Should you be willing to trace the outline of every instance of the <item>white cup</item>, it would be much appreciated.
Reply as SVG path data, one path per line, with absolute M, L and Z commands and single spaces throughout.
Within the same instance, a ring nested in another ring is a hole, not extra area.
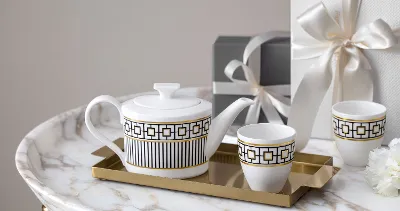
M 295 144 L 294 140 L 296 132 L 293 128 L 283 125 L 268 123 L 264 123 L 260 124 L 253 124 L 242 127 L 237 131 L 238 143 L 238 152 L 244 174 L 247 181 L 251 189 L 257 191 L 263 191 L 277 193 L 282 190 L 288 178 L 291 168 L 295 150 Z
M 357 166 L 361 167 L 367 165 L 368 161 L 369 152 L 374 149 L 381 146 L 384 136 L 386 117 L 386 107 L 377 103 L 366 101 L 343 101 L 332 106 L 332 129 L 334 139 L 337 147 L 345 164 L 352 166 Z

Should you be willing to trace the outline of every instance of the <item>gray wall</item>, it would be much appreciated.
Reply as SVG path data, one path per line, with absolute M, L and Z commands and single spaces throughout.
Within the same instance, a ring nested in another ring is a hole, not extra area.
M 212 44 L 218 35 L 250 35 L 273 29 L 289 30 L 289 0 L 167 0 L 161 1 L 149 0 L 145 1 L 133 0 L 106 1 L 100 0 L 0 0 L 0 91 L 1 107 L 0 112 L 1 122 L 0 133 L 2 137 L 0 151 L 1 173 L 0 178 L 0 210 L 40 210 L 39 202 L 30 191 L 15 169 L 14 156 L 18 144 L 25 134 L 36 125 L 61 112 L 89 102 L 94 97 L 101 94 L 124 95 L 151 89 L 153 82 L 179 82 L 186 86 L 203 86 L 211 84 L 211 54 Z

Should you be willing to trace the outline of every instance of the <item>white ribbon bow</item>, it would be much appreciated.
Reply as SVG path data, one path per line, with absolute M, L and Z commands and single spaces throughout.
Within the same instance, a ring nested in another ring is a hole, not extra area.
M 297 20 L 303 29 L 319 43 L 315 44 L 306 44 L 292 43 L 292 51 L 293 59 L 307 59 L 319 57 L 319 62 L 313 71 L 306 73 L 303 78 L 292 101 L 292 110 L 288 120 L 288 125 L 296 129 L 297 133 L 296 142 L 296 150 L 300 150 L 304 148 L 310 138 L 315 118 L 323 99 L 331 84 L 333 87 L 333 94 L 332 103 L 344 100 L 365 100 L 372 101 L 373 97 L 373 83 L 371 75 L 371 68 L 367 58 L 363 54 L 362 50 L 388 49 L 397 44 L 397 38 L 394 32 L 388 24 L 380 18 L 366 25 L 362 26 L 356 31 L 355 31 L 359 9 L 361 4 L 361 0 L 342 0 L 343 28 L 329 14 L 324 4 L 321 2 L 306 10 Z
M 261 108 L 270 123 L 284 124 L 279 114 L 280 113 L 285 116 L 288 116 L 290 109 L 290 99 L 284 96 L 290 94 L 290 87 L 286 85 L 265 86 L 261 86 L 250 68 L 246 65 L 250 56 L 259 46 L 267 41 L 272 39 L 275 37 L 288 37 L 288 32 L 275 32 L 273 33 L 267 33 L 253 38 L 246 47 L 243 56 L 243 62 L 236 60 L 232 60 L 226 67 L 224 73 L 233 83 L 229 82 L 213 82 L 213 90 L 214 94 L 220 94 L 253 95 L 255 103 L 250 106 L 246 117 L 245 124 L 250 124 L 257 123 Z M 239 67 L 242 67 L 246 80 L 240 80 L 233 78 L 234 73 Z

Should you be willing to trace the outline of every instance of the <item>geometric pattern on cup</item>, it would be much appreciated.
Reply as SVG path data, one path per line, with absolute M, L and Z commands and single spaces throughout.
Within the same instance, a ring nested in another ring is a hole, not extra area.
M 207 137 L 201 137 L 201 138 L 183 141 L 149 141 L 133 139 L 125 136 L 124 149 L 127 155 L 125 161 L 129 164 L 137 167 L 155 169 L 180 169 L 194 167 L 203 164 L 207 161 L 204 150 L 207 139 Z
M 238 150 L 239 158 L 242 163 L 253 165 L 264 166 L 269 166 L 284 165 L 288 164 L 293 161 L 295 149 L 295 144 L 294 140 L 289 142 L 284 143 L 275 145 L 260 145 L 248 143 L 238 139 Z
M 211 121 L 211 115 L 203 118 L 195 120 L 180 122 L 174 122 L 162 123 L 135 121 L 125 117 L 124 120 L 124 132 L 126 136 L 137 139 L 150 140 L 185 140 L 202 137 L 208 134 L 209 129 Z
M 385 129 L 386 117 L 384 117 L 372 120 L 358 120 L 344 119 L 333 115 L 332 120 L 333 131 L 336 136 L 342 139 L 348 140 L 359 141 L 365 141 L 379 139 L 384 136 Z

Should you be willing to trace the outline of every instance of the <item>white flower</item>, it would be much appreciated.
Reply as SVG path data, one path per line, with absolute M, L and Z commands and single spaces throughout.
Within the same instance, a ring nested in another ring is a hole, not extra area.
M 394 139 L 390 142 L 388 146 L 390 147 L 388 148 L 392 148 L 396 145 L 400 144 L 400 138 L 396 138 Z
M 375 149 L 369 153 L 369 162 L 366 168 L 366 179 L 369 184 L 374 188 L 377 186 L 382 178 L 386 168 L 386 162 L 389 156 L 389 151 L 386 149 L 383 148 L 379 149 Z
M 382 148 L 371 151 L 369 155 L 369 162 L 366 168 L 366 179 L 367 181 L 376 193 L 386 196 L 398 196 L 400 187 L 400 139 L 393 139 L 389 145 L 389 149 Z
M 394 139 L 390 142 L 389 146 L 390 150 L 390 157 L 396 161 L 398 166 L 400 165 L 400 139 Z
M 397 188 L 393 186 L 391 177 L 389 176 L 385 176 L 385 177 L 381 179 L 375 189 L 375 191 L 379 194 L 383 195 L 384 196 L 389 196 L 391 197 L 398 196 L 398 190 Z
M 398 189 L 400 189 L 400 139 L 393 139 L 390 143 L 389 145 L 390 149 L 390 157 L 388 161 L 387 162 L 388 169 L 390 174 L 392 178 L 392 182 L 394 186 Z
M 386 164 L 387 168 L 388 174 L 391 178 L 393 186 L 397 188 L 398 189 L 400 189 L 400 166 L 397 161 L 396 162 L 393 158 L 389 158 Z

